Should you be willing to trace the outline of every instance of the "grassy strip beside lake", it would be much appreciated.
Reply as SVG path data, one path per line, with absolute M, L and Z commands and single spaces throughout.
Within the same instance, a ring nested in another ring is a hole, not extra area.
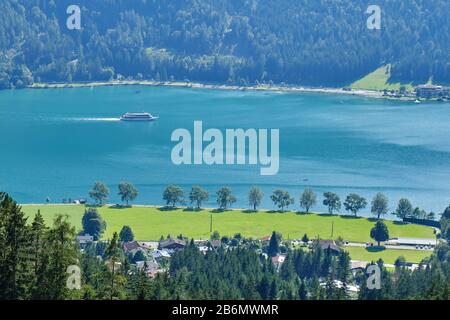
M 251 213 L 236 210 L 212 214 L 213 218 L 213 231 L 217 231 L 223 236 L 232 236 L 238 232 L 247 237 L 258 238 L 269 235 L 274 231 L 281 232 L 284 238 L 300 238 L 306 233 L 311 238 L 319 237 L 323 239 L 331 238 L 332 226 L 333 224 L 333 238 L 341 237 L 350 242 L 359 242 L 374 241 L 369 237 L 370 229 L 375 225 L 375 219 L 357 218 L 345 216 L 333 216 L 317 214 L 300 214 L 292 212 L 280 213 L 263 212 Z M 201 239 L 209 239 L 210 219 L 211 211 L 191 212 L 182 209 L 165 211 L 161 209 L 153 207 L 114 208 L 105 206 L 98 209 L 101 215 L 108 225 L 103 238 L 109 239 L 114 231 L 119 232 L 123 225 L 130 225 L 137 240 L 159 240 L 160 237 L 170 235 L 175 236 L 181 234 L 190 238 Z M 71 223 L 81 230 L 81 219 L 86 207 L 71 205 L 44 205 L 40 206 L 26 205 L 22 208 L 31 218 L 39 209 L 43 215 L 47 223 L 51 223 L 56 214 L 65 214 L 69 215 Z M 386 221 L 391 237 L 401 237 L 434 238 L 433 229 L 428 227 L 391 221 Z
M 389 249 L 375 248 L 353 247 L 345 247 L 344 250 L 348 251 L 352 259 L 356 260 L 367 261 L 376 261 L 381 258 L 387 264 L 393 264 L 398 257 L 403 256 L 407 262 L 419 263 L 421 261 L 425 258 L 431 255 L 431 251 L 423 250 L 405 250 Z

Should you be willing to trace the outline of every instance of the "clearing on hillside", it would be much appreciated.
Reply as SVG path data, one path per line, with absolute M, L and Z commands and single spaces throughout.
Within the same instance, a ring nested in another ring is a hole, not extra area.
M 389 82 L 390 76 L 391 78 L 390 71 L 391 65 L 386 65 L 381 67 L 370 73 L 361 79 L 355 82 L 350 86 L 352 89 L 369 90 L 374 90 L 378 91 L 386 89 L 389 90 L 399 90 L 401 86 L 404 86 L 406 90 L 410 91 L 413 90 L 413 85 L 410 83 L 406 84 L 397 82 L 393 83 Z

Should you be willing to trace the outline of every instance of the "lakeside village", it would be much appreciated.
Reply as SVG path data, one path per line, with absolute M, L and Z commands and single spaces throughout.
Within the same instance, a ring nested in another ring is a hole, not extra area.
M 238 234 L 231 238 L 225 237 L 220 238 L 218 233 L 214 232 L 209 240 L 189 240 L 183 236 L 162 238 L 159 242 L 153 241 L 138 241 L 134 240 L 121 243 L 126 263 L 114 262 L 116 273 L 120 270 L 132 274 L 136 272 L 143 272 L 150 278 L 154 278 L 160 273 L 168 272 L 171 258 L 177 251 L 182 250 L 187 246 L 194 245 L 203 254 L 219 250 L 235 250 L 239 248 L 245 248 L 254 249 L 261 259 L 270 259 L 275 270 L 279 273 L 290 249 L 295 248 L 309 251 L 318 249 L 333 256 L 339 256 L 349 242 L 341 241 L 316 239 L 310 240 L 306 234 L 300 239 L 281 241 L 281 235 L 274 232 L 271 236 L 266 236 L 259 239 L 247 239 Z M 364 278 L 367 268 L 372 262 L 365 261 L 349 260 L 349 269 L 353 282 L 346 285 L 348 293 L 357 295 L 359 289 L 358 279 Z M 431 239 L 396 238 L 385 242 L 386 246 L 419 247 L 429 250 L 435 247 L 436 241 Z M 107 247 L 107 241 L 95 241 L 92 236 L 85 234 L 76 237 L 82 251 L 91 250 L 97 247 Z M 390 268 L 403 267 L 412 270 L 419 268 L 419 264 L 403 261 L 399 258 L 394 265 L 383 264 Z M 335 280 L 335 285 L 340 288 L 343 284 L 339 280 Z M 105 264 L 112 270 L 111 261 L 105 260 Z M 326 286 L 326 279 L 321 279 L 320 285 Z M 103 260 L 102 255 L 98 255 L 98 260 Z M 367 244 L 367 246 L 373 246 L 372 242 Z
M 410 90 L 407 90 L 405 86 L 401 86 L 399 90 L 394 90 L 384 89 L 380 91 L 382 93 L 382 97 L 389 98 L 404 100 L 414 101 L 418 104 L 422 101 L 450 102 L 450 87 L 442 86 L 440 85 L 426 84 L 414 87 Z M 349 93 L 355 92 L 355 89 L 348 87 L 341 89 Z
M 410 238 L 390 238 L 388 229 L 382 220 L 378 220 L 369 235 L 379 244 L 369 243 L 350 243 L 340 237 L 336 239 L 310 239 L 306 233 L 299 239 L 282 240 L 282 235 L 275 231 L 271 234 L 258 239 L 250 238 L 245 238 L 238 232 L 233 237 L 221 236 L 218 231 L 213 231 L 213 217 L 211 213 L 209 239 L 190 239 L 182 235 L 161 237 L 159 241 L 140 241 L 135 239 L 134 234 L 130 226 L 123 226 L 119 235 L 115 234 L 120 246 L 124 262 L 112 262 L 105 257 L 104 253 L 109 241 L 101 240 L 101 235 L 107 227 L 96 208 L 88 206 L 82 220 L 83 230 L 76 238 L 82 253 L 86 253 L 95 256 L 106 264 L 110 269 L 127 273 L 131 275 L 137 272 L 144 272 L 148 278 L 154 278 L 159 274 L 169 271 L 172 256 L 178 251 L 190 246 L 195 246 L 201 253 L 206 254 L 220 250 L 236 250 L 240 248 L 246 248 L 254 251 L 262 259 L 266 260 L 270 259 L 275 270 L 279 272 L 289 253 L 293 249 L 298 249 L 306 251 L 321 250 L 326 254 L 332 256 L 339 256 L 344 252 L 346 247 L 364 247 L 370 249 L 381 248 L 380 242 L 384 242 L 385 248 L 395 249 L 422 250 L 432 251 L 440 243 L 446 243 L 442 238 L 438 240 L 439 222 L 427 219 L 423 221 L 428 223 L 420 223 L 419 219 L 407 218 L 411 215 L 405 216 L 403 220 L 431 226 L 435 226 L 436 239 Z M 349 271 L 352 275 L 354 280 L 352 284 L 346 285 L 349 292 L 356 294 L 359 289 L 358 279 L 363 278 L 368 266 L 374 262 L 354 260 L 349 260 Z M 168 186 L 162 196 L 167 202 L 167 209 L 174 209 L 176 204 L 180 202 L 182 190 L 176 186 Z M 383 264 L 389 268 L 403 267 L 413 270 L 426 266 L 420 264 L 409 262 L 399 256 L 393 265 Z M 315 196 L 309 188 L 303 192 L 302 199 L 303 203 L 309 209 L 315 202 Z M 104 186 L 97 182 L 90 194 L 101 206 L 101 200 L 106 198 L 106 192 L 99 196 L 99 190 L 103 190 Z M 201 201 L 192 195 L 201 194 L 199 187 L 193 187 L 190 198 L 193 203 L 197 202 L 197 209 L 200 210 Z M 353 199 L 357 195 L 351 195 L 344 204 L 354 203 Z M 399 208 L 405 211 L 408 205 L 400 201 Z M 254 195 L 256 191 L 254 187 L 248 195 Z M 336 279 L 337 288 L 343 285 Z M 382 198 L 380 194 L 375 197 L 378 201 Z M 326 285 L 326 280 L 322 279 L 321 285 Z M 219 190 L 218 195 L 218 203 L 221 194 Z M 135 200 L 132 198 L 124 198 L 124 200 Z M 361 197 L 361 202 L 367 202 Z M 220 209 L 227 210 L 226 206 Z
M 450 101 L 450 87 L 438 86 L 440 85 L 425 84 L 427 85 L 420 85 L 416 87 L 413 92 L 409 92 L 401 89 L 400 91 L 392 91 L 384 90 L 383 95 L 389 96 L 393 96 L 397 98 L 401 98 L 402 96 L 411 97 L 415 97 L 419 99 L 435 100 L 441 102 Z

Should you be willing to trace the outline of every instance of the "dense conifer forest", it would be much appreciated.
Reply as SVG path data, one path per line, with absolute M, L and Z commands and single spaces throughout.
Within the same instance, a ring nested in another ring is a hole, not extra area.
M 342 86 L 353 82 L 384 64 L 392 64 L 391 81 L 426 83 L 430 78 L 436 83 L 450 83 L 450 2 L 446 0 L 381 0 L 377 2 L 381 9 L 381 30 L 368 30 L 367 25 L 369 1 L 317 0 L 271 1 L 187 0 L 1 0 L 0 5 L 0 88 L 24 87 L 35 82 L 107 81 L 119 76 L 160 81 L 179 80 L 241 84 L 253 84 L 258 82 L 298 84 L 320 86 Z M 70 30 L 66 27 L 67 9 L 72 3 L 81 6 L 81 30 Z

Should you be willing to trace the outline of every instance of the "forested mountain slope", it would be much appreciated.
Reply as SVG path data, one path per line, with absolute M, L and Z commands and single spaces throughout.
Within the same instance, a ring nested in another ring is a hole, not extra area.
M 0 88 L 21 87 L 34 82 L 108 80 L 120 74 L 127 77 L 161 80 L 180 80 L 239 83 L 269 82 L 314 85 L 341 86 L 352 82 L 384 64 L 392 64 L 391 74 L 394 81 L 425 83 L 431 78 L 438 83 L 450 83 L 450 0 L 377 0 L 382 11 L 381 30 L 369 30 L 366 25 L 368 1 L 332 0 L 245 0 L 241 1 L 217 0 L 1 0 L 0 5 Z M 73 4 L 81 6 L 82 30 L 70 30 L 66 27 L 67 7 Z

